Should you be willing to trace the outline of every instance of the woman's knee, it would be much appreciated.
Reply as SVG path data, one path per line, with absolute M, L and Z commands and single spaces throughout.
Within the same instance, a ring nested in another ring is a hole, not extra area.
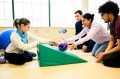
M 95 57 L 100 53 L 102 52 L 98 50 L 95 52 Z
M 96 50 L 93 48 L 91 52 L 92 56 L 95 56 Z
M 93 51 L 91 52 L 92 56 L 95 56 L 95 52 Z

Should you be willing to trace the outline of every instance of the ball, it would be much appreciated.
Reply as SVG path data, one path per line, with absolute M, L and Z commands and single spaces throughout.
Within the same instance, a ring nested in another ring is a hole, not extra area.
M 68 43 L 60 43 L 58 46 L 58 47 L 60 51 L 64 51 L 68 49 Z
M 0 34 L 0 49 L 1 47 L 4 51 L 7 47 L 11 42 L 10 37 L 13 31 L 14 33 L 15 29 L 9 29 L 2 31 Z

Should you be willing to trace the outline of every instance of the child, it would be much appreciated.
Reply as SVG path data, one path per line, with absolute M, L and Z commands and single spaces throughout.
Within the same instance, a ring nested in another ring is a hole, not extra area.
M 79 34 L 82 30 L 83 29 L 82 24 L 82 19 L 81 21 L 82 17 L 82 11 L 81 10 L 77 10 L 74 14 L 75 14 L 75 18 L 77 21 L 75 24 L 75 35 Z M 77 49 L 81 49 L 85 52 L 91 52 L 95 44 L 95 42 L 91 40 L 89 40 L 87 41 L 82 44 L 77 45 Z M 75 40 L 78 41 L 78 40 L 79 39 Z M 84 36 L 83 35 L 83 37 L 84 37 Z
M 29 20 L 25 18 L 20 18 L 22 19 L 15 19 L 13 25 L 14 23 L 14 25 L 16 28 L 17 29 L 16 32 L 14 32 L 12 33 L 10 38 L 11 40 L 11 45 L 10 43 L 6 50 L 5 54 L 5 58 L 7 59 L 9 63 L 16 64 L 23 64 L 28 61 L 32 61 L 33 57 L 37 56 L 36 55 L 35 53 L 27 51 L 29 49 L 36 47 L 38 43 L 43 43 L 47 44 L 52 43 L 56 43 L 49 40 L 37 37 L 28 32 L 28 31 L 30 27 L 30 22 Z
M 101 16 L 105 23 L 110 23 L 110 35 L 111 33 L 110 41 L 106 50 L 104 50 L 106 51 L 101 53 L 95 58 L 97 58 L 97 62 L 103 61 L 103 63 L 105 66 L 116 67 L 120 67 L 120 16 L 118 15 L 119 13 L 119 8 L 117 4 L 111 1 L 110 1 L 108 2 L 107 2 L 99 7 L 99 13 L 101 13 Z
M 92 55 L 95 56 L 96 56 L 101 52 L 103 51 L 104 52 L 108 44 L 110 36 L 108 32 L 107 33 L 107 29 L 106 31 L 103 26 L 97 23 L 95 23 L 93 22 L 94 18 L 94 14 L 87 13 L 83 15 L 83 19 L 82 22 L 85 28 L 83 28 L 83 29 L 80 33 L 75 36 L 74 36 L 70 38 L 65 40 L 68 42 L 81 38 L 81 39 L 75 42 L 70 46 L 69 45 L 70 49 L 71 50 L 72 50 L 79 44 L 81 44 L 91 39 L 92 40 L 96 42 L 96 43 L 92 51 Z M 80 38 L 85 35 L 86 33 L 88 35 L 84 36 L 86 37 Z

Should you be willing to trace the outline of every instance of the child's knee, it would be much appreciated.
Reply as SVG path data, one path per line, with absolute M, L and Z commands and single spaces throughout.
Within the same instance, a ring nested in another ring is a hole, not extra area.
M 28 62 L 33 60 L 33 57 L 31 56 L 26 56 L 26 57 L 25 61 Z
M 12 60 L 8 60 L 9 62 L 9 63 L 18 65 L 22 65 L 25 64 L 25 60 L 15 60 L 17 61 Z

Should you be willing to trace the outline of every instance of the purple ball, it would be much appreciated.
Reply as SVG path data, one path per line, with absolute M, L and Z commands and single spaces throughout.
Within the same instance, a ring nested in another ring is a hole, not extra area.
M 58 46 L 58 47 L 60 51 L 64 51 L 67 50 L 68 46 L 68 43 L 60 43 Z

